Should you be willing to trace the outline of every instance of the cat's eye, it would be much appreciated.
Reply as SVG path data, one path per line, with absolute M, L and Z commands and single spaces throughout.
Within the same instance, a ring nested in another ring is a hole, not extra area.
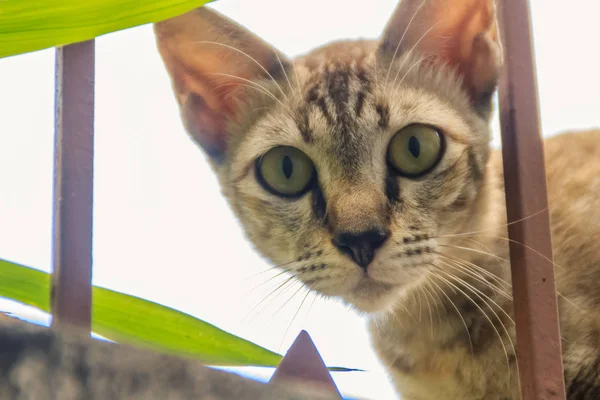
M 286 197 L 296 197 L 300 196 L 309 190 L 315 176 L 315 168 L 310 158 L 303 152 L 293 147 L 285 146 L 279 146 L 270 150 L 258 159 L 256 168 L 258 181 L 269 191 L 275 194 Z
M 388 161 L 397 172 L 408 177 L 417 177 L 426 174 L 437 164 L 441 157 L 443 148 L 443 139 L 439 131 L 429 125 L 415 124 L 406 127 L 397 132 L 390 142 L 388 149 Z

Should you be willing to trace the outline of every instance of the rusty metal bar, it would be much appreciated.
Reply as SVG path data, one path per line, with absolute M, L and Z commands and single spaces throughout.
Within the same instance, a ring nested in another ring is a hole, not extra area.
M 53 232 L 53 269 L 51 299 L 53 318 L 52 325 L 60 327 L 67 325 L 76 327 L 89 332 L 91 328 L 92 219 L 93 189 L 94 108 L 95 64 L 95 42 L 92 40 L 56 49 L 55 104 L 55 146 Z
M 547 212 L 541 213 L 534 218 L 526 218 L 542 210 L 546 211 L 548 206 L 542 137 L 540 133 L 536 78 L 529 5 L 527 0 L 502 0 L 498 9 L 505 50 L 505 66 L 499 86 L 500 119 L 501 123 L 508 221 L 523 221 L 509 225 L 508 230 L 511 239 L 510 252 L 517 337 L 517 346 L 521 391 L 523 400 L 551 400 L 565 399 L 565 392 L 553 262 L 550 226 Z M 544 256 L 544 258 L 525 247 L 531 247 Z

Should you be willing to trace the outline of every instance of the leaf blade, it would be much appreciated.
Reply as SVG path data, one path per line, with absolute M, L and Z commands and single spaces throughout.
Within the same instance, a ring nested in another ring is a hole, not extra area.
M 59 0 L 0 0 L 0 58 L 88 40 L 104 34 L 159 21 L 174 17 L 206 4 L 214 0 Z
M 208 365 L 234 367 L 239 366 L 276 367 L 282 359 L 281 355 L 225 331 L 211 324 L 174 309 L 143 299 L 108 289 L 95 286 L 92 288 L 93 302 L 92 331 L 110 340 L 164 352 L 197 359 Z M 50 275 L 42 271 L 0 259 L 0 296 L 34 307 L 46 312 L 50 312 Z M 327 368 L 333 372 L 343 372 L 364 371 L 360 369 L 333 366 Z
M 219 366 L 261 366 L 270 367 L 277 366 L 281 359 L 280 355 L 220 329 L 213 325 L 176 310 L 152 302 L 102 288 L 94 287 L 94 305 L 92 329 L 99 334 L 117 342 L 130 343 L 158 350 L 167 350 L 172 353 L 201 359 L 204 363 Z M 127 312 L 119 311 L 123 307 L 127 308 Z M 158 327 L 155 321 L 160 321 Z
M 256 366 L 273 367 L 278 365 L 281 355 L 220 329 L 213 325 L 184 313 L 153 302 L 100 287 L 93 286 L 93 306 L 92 329 L 95 333 L 117 342 L 134 344 L 138 346 L 188 357 L 196 358 L 209 365 L 226 366 Z M 6 261 L 0 259 L 0 296 L 8 298 L 49 312 L 50 275 L 44 272 Z

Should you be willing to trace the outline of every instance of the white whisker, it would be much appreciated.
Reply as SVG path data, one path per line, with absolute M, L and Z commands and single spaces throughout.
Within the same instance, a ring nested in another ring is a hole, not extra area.
M 399 73 L 409 57 L 416 48 L 421 41 L 425 38 L 427 34 L 435 28 L 441 21 L 438 21 L 438 22 L 434 24 L 426 31 L 423 34 L 415 43 L 406 55 L 401 64 L 398 68 L 393 82 L 392 84 L 395 88 L 396 87 L 396 83 Z M 430 57 L 432 56 L 427 56 Z
M 406 34 L 408 31 L 413 21 L 418 14 L 423 5 L 425 4 L 427 0 L 423 0 L 419 6 L 416 10 L 406 27 L 396 47 L 392 57 L 391 60 L 390 65 L 389 65 L 385 80 L 384 85 L 387 85 L 392 66 L 399 50 Z
M 446 298 L 455 310 L 457 314 L 462 322 L 466 333 L 469 339 L 470 351 L 472 356 L 474 356 L 474 352 L 472 338 L 466 322 L 459 309 L 456 305 L 445 292 L 431 277 L 427 277 L 429 281 L 437 287 L 442 295 L 446 297 Z M 432 273 L 433 276 L 439 278 L 436 273 Z
M 440 275 L 435 275 L 440 279 L 448 285 L 453 287 L 457 290 L 479 310 L 487 320 L 490 324 L 497 335 L 499 339 L 501 345 L 504 351 L 506 359 L 509 376 L 510 376 L 510 362 L 509 360 L 508 351 L 500 333 L 490 318 L 480 306 L 466 293 L 462 290 L 456 285 Z
M 450 237 L 466 236 L 488 231 L 492 230 L 496 230 L 501 228 L 506 227 L 522 222 L 526 220 L 534 217 L 548 210 L 548 208 L 546 207 L 530 215 L 522 218 L 518 220 L 512 221 L 512 222 L 497 226 L 476 231 L 454 234 L 436 236 L 435 238 Z
M 291 113 L 288 107 L 283 104 L 280 100 L 269 91 L 261 85 L 248 79 L 241 77 L 229 74 L 224 73 L 220 73 L 214 72 L 216 73 L 210 73 L 207 75 L 215 75 L 228 77 L 238 79 L 251 85 L 263 93 L 279 103 L 284 109 Z M 224 86 L 228 84 L 223 84 L 219 86 Z
M 283 73 L 285 77 L 291 92 L 293 93 L 293 88 L 287 73 L 279 56 L 277 51 L 275 50 L 273 50 L 274 53 L 280 66 L 281 70 Z M 297 94 L 300 95 L 300 93 Z
M 229 45 L 217 42 L 211 41 L 195 41 L 196 44 L 200 43 L 218 45 L 230 49 L 239 53 L 247 57 L 263 70 L 269 77 L 277 87 L 281 93 L 287 100 L 287 96 L 280 86 L 270 73 L 266 69 L 266 68 L 250 55 L 239 49 Z
M 283 344 L 283 342 L 289 331 L 294 321 L 298 315 L 304 304 L 307 298 L 311 292 L 307 290 L 306 294 L 300 304 L 297 310 L 293 316 L 287 328 L 282 337 L 282 339 L 279 345 L 280 349 Z

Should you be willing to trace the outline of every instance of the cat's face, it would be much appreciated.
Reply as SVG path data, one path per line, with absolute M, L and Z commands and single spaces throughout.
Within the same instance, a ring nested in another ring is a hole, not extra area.
M 227 198 L 253 244 L 262 254 L 310 288 L 325 295 L 340 298 L 365 312 L 388 309 L 410 287 L 423 283 L 436 260 L 440 235 L 457 232 L 471 215 L 488 157 L 490 99 L 501 59 L 491 1 L 456 1 L 450 11 L 445 0 L 431 0 L 428 4 L 407 0 L 399 6 L 380 41 L 341 42 L 325 46 L 295 61 L 289 61 L 238 26 L 206 8 L 157 25 L 158 44 L 173 81 L 187 129 L 209 155 Z

